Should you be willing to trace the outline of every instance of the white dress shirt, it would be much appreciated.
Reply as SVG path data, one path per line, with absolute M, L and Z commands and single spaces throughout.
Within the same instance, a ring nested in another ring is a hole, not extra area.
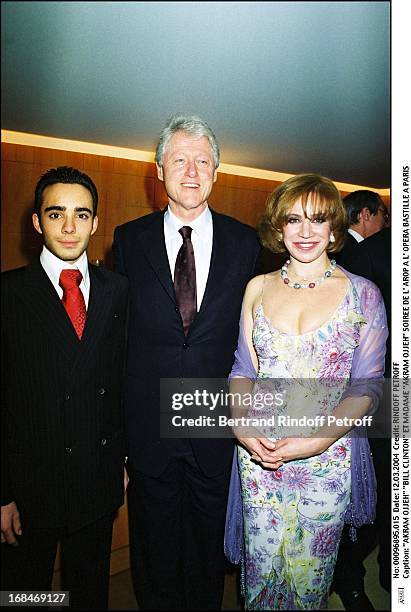
M 202 212 L 200 216 L 190 223 L 185 223 L 178 218 L 168 207 L 164 215 L 164 234 L 166 247 L 171 274 L 174 282 L 174 276 L 176 259 L 180 248 L 183 243 L 183 239 L 179 231 L 183 226 L 188 226 L 192 228 L 191 240 L 193 245 L 196 273 L 197 309 L 199 311 L 205 290 L 209 272 L 212 249 L 213 235 L 213 229 L 212 216 L 208 207 Z
M 364 239 L 364 237 L 353 229 L 349 228 L 348 231 L 348 233 L 352 235 L 358 243 L 363 241 Z
M 79 286 L 83 294 L 87 310 L 88 306 L 90 289 L 90 282 L 87 256 L 85 251 L 74 264 L 61 260 L 48 250 L 44 245 L 40 257 L 40 262 L 58 294 L 61 300 L 63 296 L 63 290 L 59 284 L 59 280 L 62 269 L 78 269 L 81 273 L 83 278 Z

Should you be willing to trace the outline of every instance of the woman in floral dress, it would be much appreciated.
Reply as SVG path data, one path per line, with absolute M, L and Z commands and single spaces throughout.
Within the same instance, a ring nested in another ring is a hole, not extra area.
M 249 371 L 254 370 L 257 390 L 282 391 L 283 402 L 275 408 L 275 416 L 322 417 L 300 437 L 295 427 L 286 428 L 275 425 L 254 434 L 237 427 L 239 468 L 244 522 L 242 563 L 243 589 L 247 610 L 326 609 L 342 528 L 352 510 L 352 478 L 350 425 L 319 430 L 329 415 L 359 419 L 373 410 L 377 393 L 354 380 L 364 377 L 377 381 L 383 375 L 385 343 L 387 333 L 384 306 L 378 289 L 369 281 L 350 274 L 329 259 L 328 252 L 338 250 L 342 247 L 345 224 L 345 210 L 338 191 L 330 180 L 316 175 L 300 175 L 287 180 L 270 197 L 260 231 L 263 244 L 275 252 L 288 251 L 290 259 L 280 271 L 257 277 L 249 283 L 244 297 L 239 344 L 231 377 L 231 390 L 235 391 L 241 377 L 255 378 Z M 255 405 L 246 415 L 260 418 L 267 413 Z M 370 469 L 367 488 L 375 486 Z M 360 473 L 357 481 L 365 480 Z M 244 353 L 249 364 L 244 365 Z

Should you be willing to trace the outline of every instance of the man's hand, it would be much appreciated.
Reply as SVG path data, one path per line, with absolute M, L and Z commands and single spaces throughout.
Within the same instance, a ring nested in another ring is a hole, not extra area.
M 10 503 L 1 507 L 1 543 L 7 543 L 14 546 L 18 546 L 18 542 L 15 535 L 22 536 L 22 531 L 19 512 L 14 501 Z

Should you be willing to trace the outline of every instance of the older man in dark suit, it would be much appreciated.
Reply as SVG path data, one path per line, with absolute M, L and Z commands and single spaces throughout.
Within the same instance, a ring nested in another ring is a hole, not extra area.
M 88 264 L 86 250 L 90 237 L 97 229 L 97 192 L 93 182 L 87 175 L 73 168 L 61 167 L 47 171 L 37 183 L 33 219 L 34 228 L 42 235 L 44 244 L 40 260 L 22 268 L 2 273 L 2 312 L 3 387 L 2 418 L 2 505 L 1 509 L 2 589 L 50 591 L 58 541 L 61 547 L 61 589 L 69 592 L 71 609 L 107 609 L 112 527 L 116 509 L 123 503 L 125 446 L 122 396 L 127 294 L 127 281 L 121 275 Z
M 214 134 L 204 121 L 197 117 L 173 117 L 162 132 L 156 155 L 158 178 L 164 182 L 168 198 L 168 208 L 131 222 L 115 229 L 114 248 L 117 270 L 128 276 L 130 285 L 130 307 L 126 394 L 126 413 L 130 482 L 128 496 L 132 574 L 138 603 L 142 609 L 215 610 L 221 607 L 224 582 L 223 536 L 229 477 L 233 451 L 233 441 L 229 439 L 160 439 L 160 378 L 226 378 L 232 365 L 237 341 L 239 317 L 244 289 L 255 269 L 260 249 L 255 231 L 237 220 L 214 212 L 208 207 L 208 199 L 217 176 L 219 149 Z
M 335 570 L 334 585 L 347 610 L 356 610 L 373 609 L 372 605 L 365 594 L 364 585 L 365 570 L 363 561 L 376 541 L 380 546 L 378 555 L 380 584 L 387 591 L 391 591 L 391 540 L 390 525 L 386 520 L 387 509 L 391 504 L 391 439 L 387 431 L 387 423 L 391 421 L 384 408 L 379 410 L 374 417 L 375 431 L 370 432 L 370 443 L 377 480 L 377 510 L 375 523 L 371 526 L 366 526 L 358 530 L 357 542 L 350 541 L 348 529 L 344 531 Z M 391 228 L 383 228 L 357 244 L 345 254 L 343 265 L 347 270 L 373 281 L 381 291 L 386 309 L 389 328 L 391 323 Z M 387 340 L 387 347 L 385 361 L 385 378 L 389 379 L 391 375 L 391 340 L 390 335 Z M 386 432 L 382 437 L 381 432 Z
M 345 243 L 343 249 L 335 255 L 336 262 L 347 268 L 347 263 L 355 254 L 357 245 L 366 239 L 381 231 L 386 225 L 389 219 L 387 208 L 379 194 L 370 190 L 357 190 L 350 193 L 344 197 L 343 201 L 347 211 L 349 227 L 347 231 Z

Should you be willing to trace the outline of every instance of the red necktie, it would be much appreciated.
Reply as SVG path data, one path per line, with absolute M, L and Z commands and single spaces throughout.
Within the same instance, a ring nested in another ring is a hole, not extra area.
M 59 284 L 63 289 L 63 293 L 62 302 L 68 314 L 78 336 L 81 339 L 85 324 L 86 316 L 86 308 L 83 294 L 79 287 L 83 277 L 80 271 L 76 269 L 63 269 L 60 275 Z
M 186 335 L 197 311 L 196 278 L 196 273 L 194 253 L 191 237 L 192 228 L 188 226 L 183 226 L 179 231 L 183 238 L 183 243 L 178 253 L 175 266 L 174 283 L 176 297 L 183 323 L 184 331 Z

